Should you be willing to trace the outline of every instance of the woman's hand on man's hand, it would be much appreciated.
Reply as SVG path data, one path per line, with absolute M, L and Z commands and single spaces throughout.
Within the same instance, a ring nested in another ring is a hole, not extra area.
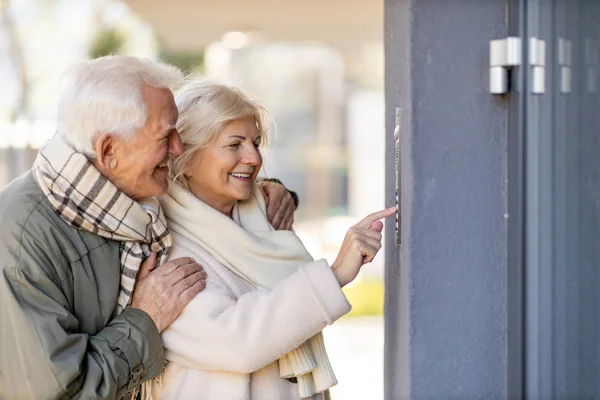
M 342 287 L 354 280 L 360 271 L 361 266 L 372 261 L 381 247 L 383 224 L 380 220 L 395 214 L 396 207 L 391 207 L 371 214 L 366 217 L 348 230 L 345 237 L 337 257 L 332 266 L 332 270 L 340 285 Z

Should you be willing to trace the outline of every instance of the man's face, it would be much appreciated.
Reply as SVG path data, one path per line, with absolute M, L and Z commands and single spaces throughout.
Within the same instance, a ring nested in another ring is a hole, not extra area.
M 117 161 L 115 166 L 107 171 L 106 175 L 117 187 L 134 200 L 138 200 L 153 196 L 160 196 L 166 193 L 168 186 L 168 169 L 167 162 L 170 156 L 179 156 L 183 150 L 183 145 L 178 133 L 175 128 L 178 116 L 178 111 L 171 91 L 167 89 L 159 89 L 145 86 L 142 91 L 147 110 L 147 119 L 145 124 L 133 137 L 126 139 L 114 138 L 114 156 Z

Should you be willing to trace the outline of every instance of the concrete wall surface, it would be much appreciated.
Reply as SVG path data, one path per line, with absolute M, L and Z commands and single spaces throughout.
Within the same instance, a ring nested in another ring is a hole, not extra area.
M 402 106 L 401 141 L 401 172 L 402 247 L 399 251 L 394 244 L 392 223 L 386 226 L 386 264 L 385 399 L 507 399 L 507 215 L 507 98 L 488 94 L 489 40 L 506 36 L 507 1 L 503 0 L 466 1 L 462 0 L 385 0 L 386 94 L 386 123 L 387 139 L 386 167 L 387 203 L 393 202 L 394 190 L 393 133 L 395 106 Z

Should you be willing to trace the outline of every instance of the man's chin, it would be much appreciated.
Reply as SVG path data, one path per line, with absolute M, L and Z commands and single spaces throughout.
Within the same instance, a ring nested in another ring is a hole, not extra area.
M 163 181 L 165 182 L 160 182 L 157 186 L 157 191 L 156 189 L 157 194 L 154 195 L 154 197 L 158 197 L 163 195 L 166 194 L 169 186 L 168 184 L 168 180 Z
M 169 184 L 168 177 L 168 170 L 165 168 L 166 169 L 158 170 L 158 173 L 154 175 L 153 180 L 153 186 L 157 192 L 158 192 L 161 193 L 154 196 L 159 196 L 163 195 L 167 192 Z
M 148 184 L 146 187 L 147 191 L 146 192 L 145 198 L 154 197 L 158 197 L 162 196 L 167 193 L 168 187 L 168 182 L 166 179 L 164 182 L 155 180 L 152 184 Z

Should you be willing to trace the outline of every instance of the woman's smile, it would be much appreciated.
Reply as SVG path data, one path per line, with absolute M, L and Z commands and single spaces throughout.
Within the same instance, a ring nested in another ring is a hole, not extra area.
M 239 173 L 233 172 L 229 174 L 231 177 L 237 180 L 244 182 L 252 182 L 252 173 Z

